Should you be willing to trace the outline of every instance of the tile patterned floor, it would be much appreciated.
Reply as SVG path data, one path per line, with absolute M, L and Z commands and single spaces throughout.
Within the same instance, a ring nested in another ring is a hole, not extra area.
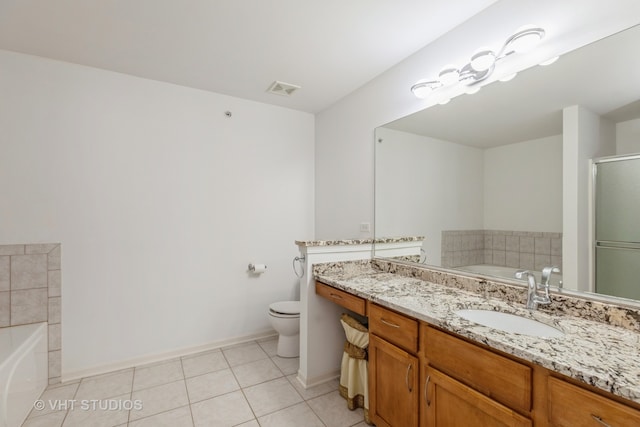
M 276 355 L 276 337 L 184 357 L 87 378 L 77 381 L 49 387 L 40 398 L 46 406 L 41 410 L 33 410 L 23 427 L 214 427 L 220 426 L 263 427 L 365 427 L 362 409 L 348 411 L 345 400 L 339 396 L 337 380 L 306 390 L 296 380 L 299 360 L 282 358 Z

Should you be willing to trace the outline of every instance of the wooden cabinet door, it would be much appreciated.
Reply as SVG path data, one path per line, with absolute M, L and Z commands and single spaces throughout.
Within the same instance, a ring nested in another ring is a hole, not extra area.
M 421 403 L 423 415 L 421 427 L 532 427 L 532 421 L 499 403 L 430 367 L 426 366 L 423 369 L 423 402 Z
M 640 411 L 609 399 L 554 377 L 548 377 L 548 418 L 551 426 L 558 427 L 588 426 L 597 427 L 635 427 L 640 426 Z
M 376 336 L 371 333 L 369 347 L 369 411 L 370 417 L 377 427 L 418 427 L 419 379 L 418 358 Z

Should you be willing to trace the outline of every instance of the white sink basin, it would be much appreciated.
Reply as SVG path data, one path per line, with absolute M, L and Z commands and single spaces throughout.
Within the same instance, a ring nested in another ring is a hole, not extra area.
M 472 322 L 507 332 L 537 337 L 551 338 L 564 336 L 564 333 L 558 329 L 535 320 L 512 314 L 489 310 L 475 309 L 465 309 L 456 311 L 457 315 Z

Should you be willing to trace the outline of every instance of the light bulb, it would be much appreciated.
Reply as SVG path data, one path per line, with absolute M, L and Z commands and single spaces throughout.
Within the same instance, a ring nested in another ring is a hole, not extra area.
M 457 82 L 459 77 L 459 70 L 453 65 L 446 65 L 439 74 L 440 82 L 444 85 L 449 85 L 453 84 Z
M 474 53 L 471 58 L 470 64 L 473 69 L 477 71 L 485 71 L 489 69 L 494 65 L 496 57 L 495 53 L 487 48 L 481 48 Z
M 559 58 L 559 56 L 555 56 L 545 61 L 539 63 L 539 65 L 544 66 L 550 65 L 556 62 Z
M 412 86 L 411 90 L 416 97 L 422 99 L 426 98 L 431 92 L 437 88 L 440 84 L 435 81 L 431 81 L 421 80 Z
M 507 41 L 504 46 L 507 48 L 507 53 L 512 52 L 520 53 L 528 51 L 536 45 L 545 35 L 545 30 L 539 27 L 531 26 L 525 26 L 517 30 Z
M 500 78 L 499 81 L 503 82 L 507 82 L 513 79 L 517 76 L 517 73 L 514 73 L 506 75 L 505 76 Z

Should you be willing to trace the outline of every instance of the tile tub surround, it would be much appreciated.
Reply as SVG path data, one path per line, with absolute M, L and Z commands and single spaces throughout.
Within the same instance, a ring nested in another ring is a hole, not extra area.
M 499 230 L 443 230 L 441 238 L 442 267 L 453 268 L 468 265 L 485 264 L 515 268 L 541 270 L 544 266 L 555 265 L 562 269 L 562 233 L 544 232 L 534 232 Z
M 60 383 L 61 367 L 61 245 L 57 243 L 49 244 L 22 244 L 0 245 L 0 327 L 5 327 L 44 322 L 48 322 L 49 384 Z
M 499 283 L 386 261 L 375 260 L 369 263 L 335 263 L 315 266 L 314 273 L 318 280 L 441 328 L 575 379 L 640 404 L 640 328 L 638 324 L 640 313 L 636 310 L 553 293 L 551 307 L 536 311 L 526 310 L 524 306 L 525 288 L 521 286 Z M 456 315 L 455 311 L 467 308 L 475 308 L 495 310 L 522 315 L 557 327 L 565 332 L 565 336 L 558 338 L 537 338 L 503 332 L 470 322 Z

